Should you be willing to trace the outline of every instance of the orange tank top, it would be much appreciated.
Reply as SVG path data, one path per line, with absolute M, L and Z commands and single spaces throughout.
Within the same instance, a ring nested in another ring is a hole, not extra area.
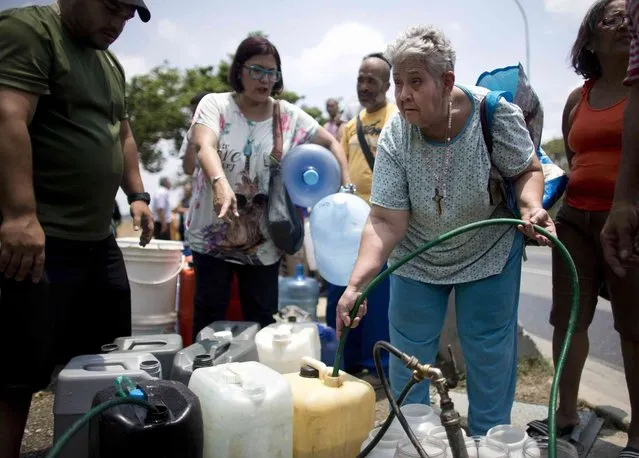
M 584 85 L 582 91 L 582 97 L 576 109 L 568 138 L 568 145 L 574 154 L 571 163 L 570 177 L 566 192 L 566 203 L 572 207 L 588 211 L 607 211 L 611 208 L 620 159 L 621 159 L 623 114 L 627 99 L 625 98 L 610 107 L 602 109 L 593 109 L 588 102 L 590 91 L 595 81 L 587 81 Z

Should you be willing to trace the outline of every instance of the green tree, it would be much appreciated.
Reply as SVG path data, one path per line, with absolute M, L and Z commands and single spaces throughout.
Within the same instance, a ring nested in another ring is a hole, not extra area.
M 328 119 L 324 117 L 322 110 L 316 107 L 306 106 L 308 105 L 302 105 L 301 108 L 308 114 L 320 123 L 320 125 L 323 125 L 327 120 Z
M 567 172 L 569 168 L 566 155 L 564 142 L 563 138 L 555 138 L 543 144 L 542 147 L 546 153 L 555 163 L 561 167 Z
M 166 143 L 161 140 L 169 141 L 169 155 L 177 156 L 191 116 L 188 108 L 190 100 L 193 96 L 203 91 L 226 92 L 232 90 L 227 81 L 233 54 L 229 54 L 226 59 L 222 59 L 216 67 L 212 66 L 197 67 L 181 70 L 172 66 L 166 61 L 154 68 L 148 74 L 133 77 L 127 86 L 127 99 L 130 122 L 138 145 L 142 166 L 148 171 L 154 173 L 162 170 L 166 160 L 160 146 Z M 296 104 L 305 98 L 292 91 L 285 90 L 277 98 Z M 324 122 L 320 108 L 303 105 L 302 108 L 320 123 Z M 252 36 L 267 36 L 262 31 L 251 32 Z

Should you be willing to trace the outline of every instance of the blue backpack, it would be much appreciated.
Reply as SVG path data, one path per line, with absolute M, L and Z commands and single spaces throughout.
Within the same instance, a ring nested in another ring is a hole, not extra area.
M 508 101 L 517 105 L 522 109 L 527 127 L 534 145 L 538 157 L 542 165 L 544 176 L 544 192 L 542 204 L 544 209 L 548 210 L 560 199 L 565 191 L 568 181 L 568 177 L 561 167 L 557 166 L 543 150 L 541 146 L 541 140 L 543 125 L 543 109 L 537 95 L 531 86 L 521 64 L 482 73 L 475 84 L 490 90 L 481 103 L 480 112 L 483 135 L 489 154 L 492 154 L 492 121 L 499 102 L 502 97 Z M 492 204 L 497 193 L 515 216 L 520 216 L 515 195 L 514 184 L 511 180 L 502 177 L 498 170 L 492 166 L 489 190 Z

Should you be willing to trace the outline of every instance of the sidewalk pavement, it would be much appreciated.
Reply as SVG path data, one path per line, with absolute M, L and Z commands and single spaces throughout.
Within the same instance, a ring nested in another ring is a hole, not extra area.
M 627 386 L 624 373 L 597 361 L 588 357 L 582 375 L 579 393 L 579 398 L 595 410 L 599 416 L 609 421 L 622 431 L 628 431 L 630 420 L 630 404 Z M 552 360 L 552 345 L 550 341 L 528 333 L 524 331 L 525 335 L 531 339 L 540 354 L 546 358 Z

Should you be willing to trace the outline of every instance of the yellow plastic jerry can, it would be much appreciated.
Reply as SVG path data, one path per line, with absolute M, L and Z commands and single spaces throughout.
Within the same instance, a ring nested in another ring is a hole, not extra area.
M 301 367 L 299 372 L 284 375 L 291 385 L 294 411 L 293 416 L 293 458 L 354 458 L 359 453 L 362 442 L 366 439 L 368 432 L 374 427 L 375 415 L 375 392 L 370 384 L 340 370 L 339 377 L 332 377 L 332 369 L 316 359 L 304 356 L 301 361 Z

